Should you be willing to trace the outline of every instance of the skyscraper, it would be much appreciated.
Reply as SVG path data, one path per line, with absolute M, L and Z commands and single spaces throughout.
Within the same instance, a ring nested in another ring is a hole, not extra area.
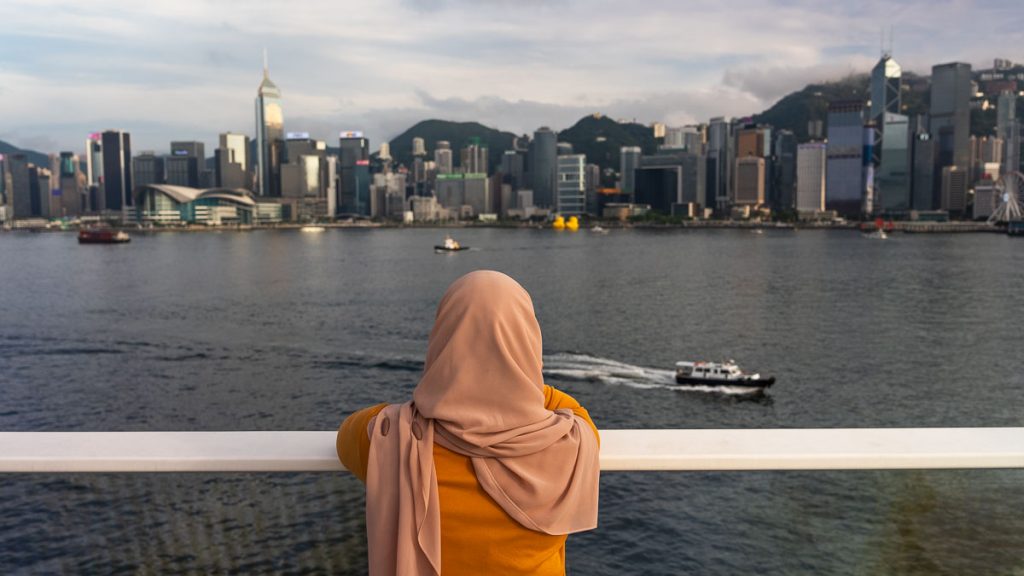
M 190 141 L 173 141 L 171 145 L 171 153 L 166 162 L 167 183 L 174 185 L 201 188 L 205 188 L 205 146 L 202 142 Z
M 578 216 L 586 213 L 586 180 L 585 176 L 586 156 L 581 154 L 571 154 L 557 156 L 557 194 L 556 211 L 560 214 L 567 216 L 574 215 Z
M 708 131 L 707 151 L 708 159 L 708 181 L 706 206 L 713 207 L 719 211 L 724 210 L 728 203 L 728 195 L 731 188 L 732 171 L 732 164 L 730 160 L 732 156 L 732 123 L 724 117 L 717 117 L 710 120 Z
M 1020 126 L 1016 114 L 1016 105 L 1017 95 L 1011 91 L 1005 91 L 1000 94 L 997 104 L 997 136 L 1003 140 L 1002 173 L 1020 170 L 1021 133 Z
M 425 144 L 424 138 L 416 137 L 412 139 L 412 153 L 414 157 L 422 157 L 426 155 Z
M 361 131 L 345 131 L 340 133 L 339 138 L 340 155 L 338 165 L 340 185 L 338 192 L 339 196 L 337 209 L 339 214 L 352 214 L 364 216 L 370 216 L 370 203 L 369 144 Z
M 85 200 L 84 191 L 85 177 L 80 170 L 79 157 L 71 152 L 61 152 L 59 159 L 59 169 L 53 177 L 57 179 L 58 185 L 55 187 L 60 189 L 60 213 L 56 216 L 67 217 L 78 216 L 85 210 Z
M 557 138 L 555 132 L 547 127 L 540 127 L 534 134 L 534 138 L 531 144 L 530 167 L 531 178 L 533 183 L 533 197 L 534 205 L 540 207 L 553 207 L 555 202 L 557 167 Z
M 250 146 L 249 136 L 227 132 L 219 135 L 219 146 L 216 153 L 216 169 L 215 186 L 232 189 L 250 189 L 252 185 L 248 158 Z
M 146 151 L 132 159 L 133 168 L 134 186 L 142 186 L 152 184 L 162 184 L 166 182 L 165 158 L 157 156 L 151 151 Z
M 937 144 L 937 161 L 939 167 L 956 166 L 966 174 L 969 166 L 970 154 L 969 146 L 971 79 L 971 65 L 964 63 L 951 63 L 933 66 L 930 106 L 930 131 Z M 955 199 L 949 203 L 953 206 L 965 205 L 966 199 Z M 961 187 L 955 186 L 950 191 L 954 194 L 960 193 Z
M 820 142 L 812 142 L 798 145 L 796 157 L 796 209 L 800 212 L 816 212 L 825 210 L 826 162 L 827 145 Z
M 283 129 L 283 113 L 281 105 L 281 93 L 278 87 L 270 80 L 268 66 L 264 61 L 263 78 L 259 87 L 255 104 L 256 108 L 257 172 L 257 193 L 262 196 L 280 197 L 280 167 L 284 136 Z
M 911 167 L 909 119 L 906 115 L 885 112 L 882 117 L 883 127 L 882 131 L 883 135 L 881 157 L 881 162 L 876 180 L 876 203 L 883 212 L 902 211 L 910 210 L 912 206 L 911 183 Z
M 871 76 L 871 103 L 869 119 L 875 122 L 877 126 L 884 126 L 884 113 L 901 114 L 901 83 L 902 71 L 900 65 L 886 52 L 873 69 Z
M 741 205 L 759 206 L 765 203 L 765 190 L 764 185 L 766 164 L 764 158 L 755 156 L 747 156 L 736 159 L 736 188 L 734 204 Z
M 436 169 L 438 174 L 449 174 L 453 172 L 453 159 L 451 147 L 449 141 L 436 141 L 434 156 L 435 158 Z
M 461 158 L 460 167 L 462 172 L 466 174 L 486 174 L 488 171 L 488 150 L 486 144 L 482 142 L 480 138 L 476 137 L 470 137 L 466 145 L 461 151 Z
M 630 198 L 630 201 L 634 201 L 636 194 L 636 171 L 639 167 L 642 154 L 642 148 L 635 146 L 625 146 L 620 148 L 620 192 Z
M 829 104 L 828 115 L 828 127 L 826 185 L 826 209 L 833 210 L 844 216 L 858 216 L 862 211 L 864 132 L 863 110 L 864 105 L 861 100 L 837 101 Z
M 789 130 L 780 130 L 776 133 L 774 144 L 771 185 L 768 191 L 768 201 L 774 210 L 792 210 L 795 204 L 796 168 L 797 144 L 795 134 Z
M 99 198 L 100 205 L 98 210 L 110 213 L 125 211 L 133 205 L 132 193 L 134 184 L 132 170 L 130 142 L 130 135 L 126 132 L 118 130 L 108 130 L 101 133 L 103 168 L 103 181 Z

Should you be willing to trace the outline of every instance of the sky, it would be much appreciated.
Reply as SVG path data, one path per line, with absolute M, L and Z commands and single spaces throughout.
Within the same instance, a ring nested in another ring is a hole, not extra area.
M 639 2 L 592 0 L 305 0 L 295 1 L 225 0 L 4 0 L 0 44 L 0 140 L 42 152 L 81 151 L 88 133 L 116 127 L 131 132 L 133 151 L 167 152 L 171 140 L 203 140 L 211 156 L 220 132 L 254 133 L 254 101 L 267 49 L 271 79 L 281 88 L 286 131 L 307 132 L 334 145 L 340 130 L 363 130 L 374 148 L 424 118 L 471 121 L 522 134 L 544 125 L 563 130 L 585 115 L 597 112 L 619 119 L 682 125 L 717 117 L 754 114 L 808 83 L 868 72 L 880 55 L 882 30 L 893 29 L 893 54 L 905 70 L 927 74 L 934 63 L 961 61 L 988 68 L 995 56 L 1024 62 L 1024 13 L 1019 0 L 907 0 L 836 2 L 813 0 L 646 0 Z

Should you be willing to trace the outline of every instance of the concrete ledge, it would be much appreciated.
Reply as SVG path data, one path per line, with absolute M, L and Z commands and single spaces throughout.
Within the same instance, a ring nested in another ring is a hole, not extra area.
M 953 469 L 1024 468 L 1024 428 L 912 428 L 866 429 L 602 430 L 601 470 L 605 471 L 846 470 L 887 469 Z M 262 431 L 254 432 L 0 432 L 0 473 L 129 472 L 335 472 L 344 470 L 335 455 L 335 431 Z

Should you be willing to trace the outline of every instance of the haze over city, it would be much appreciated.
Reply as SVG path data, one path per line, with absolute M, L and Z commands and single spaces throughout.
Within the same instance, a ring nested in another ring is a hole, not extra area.
M 165 151 L 171 139 L 197 139 L 215 147 L 218 132 L 251 132 L 254 95 L 260 80 L 264 47 L 269 53 L 270 69 L 283 94 L 288 130 L 308 131 L 312 137 L 332 140 L 340 129 L 361 129 L 374 143 L 389 139 L 422 118 L 471 120 L 523 134 L 545 124 L 560 130 L 591 111 L 643 122 L 692 123 L 716 116 L 758 113 L 784 94 L 806 84 L 869 71 L 880 54 L 882 31 L 894 30 L 892 49 L 906 71 L 928 74 L 933 63 L 956 60 L 981 65 L 1005 48 L 1024 44 L 1024 21 L 1016 1 L 866 2 L 822 9 L 819 3 L 792 1 L 713 3 L 512 2 L 411 1 L 340 4 L 319 1 L 299 3 L 148 2 L 143 5 L 116 0 L 89 2 L 15 0 L 7 3 L 0 61 L 0 140 L 40 151 L 80 150 L 85 135 L 107 127 L 131 130 L 136 149 Z

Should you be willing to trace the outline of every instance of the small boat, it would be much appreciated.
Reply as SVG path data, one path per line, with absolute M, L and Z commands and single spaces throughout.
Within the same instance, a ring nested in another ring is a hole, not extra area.
M 300 228 L 300 232 L 311 233 L 318 233 L 326 231 L 323 226 L 311 225 L 307 225 Z
M 763 235 L 764 234 L 764 230 L 760 228 L 756 228 L 750 231 L 754 234 L 761 235 Z
M 469 247 L 461 245 L 450 236 L 446 236 L 443 245 L 434 245 L 435 253 L 455 252 L 469 249 Z
M 78 235 L 78 242 L 81 244 L 113 244 L 126 243 L 130 241 L 130 237 L 125 231 L 117 231 L 110 229 L 81 229 Z
M 607 234 L 609 231 L 599 225 L 595 225 L 589 230 L 593 233 L 600 234 Z
M 888 239 L 888 234 L 882 228 L 878 228 L 872 232 L 864 234 L 864 237 L 872 239 L 878 239 L 883 240 Z
M 713 362 L 698 362 L 685 361 L 676 363 L 676 384 L 689 386 L 728 387 L 751 388 L 758 390 L 762 390 L 773 385 L 775 381 L 775 377 L 762 378 L 758 373 L 750 374 L 745 373 L 732 361 L 719 363 Z

